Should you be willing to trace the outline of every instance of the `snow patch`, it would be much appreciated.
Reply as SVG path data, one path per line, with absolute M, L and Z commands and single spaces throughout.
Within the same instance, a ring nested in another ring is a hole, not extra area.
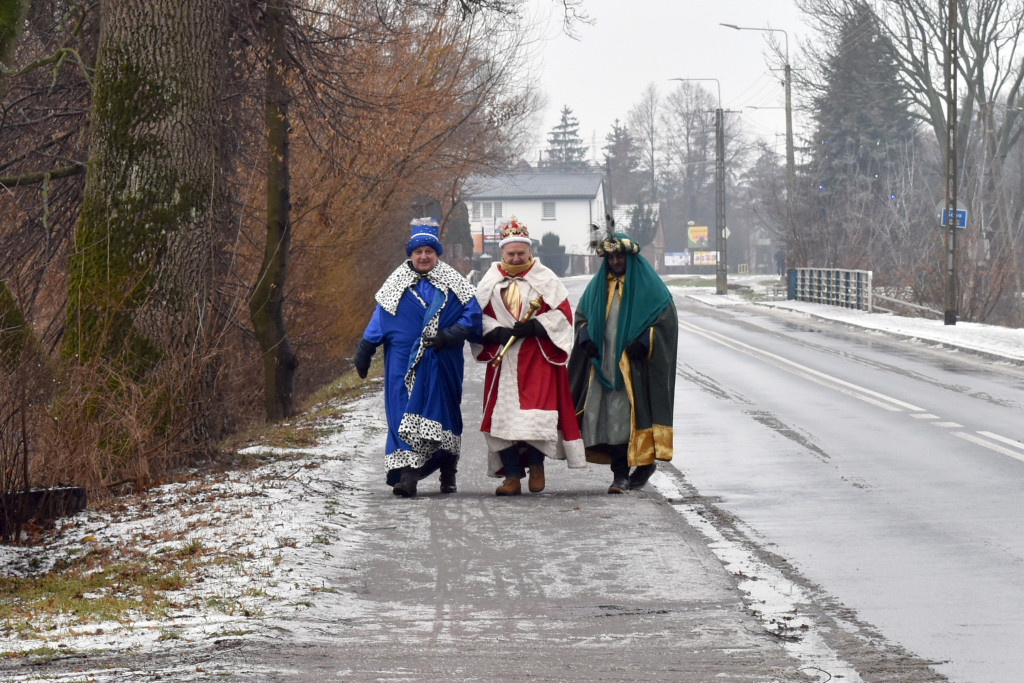
M 767 632 L 780 639 L 787 651 L 810 671 L 817 670 L 848 683 L 863 683 L 859 673 L 849 664 L 841 659 L 817 632 L 817 626 L 808 615 L 800 613 L 800 605 L 813 604 L 813 599 L 776 569 L 761 561 L 740 544 L 726 538 L 700 511 L 702 507 L 683 503 L 684 496 L 668 475 L 658 470 L 652 477 L 650 483 L 694 529 L 698 530 L 708 541 L 708 546 L 738 580 L 738 587 L 746 597 L 746 601 L 753 614 L 758 617 Z

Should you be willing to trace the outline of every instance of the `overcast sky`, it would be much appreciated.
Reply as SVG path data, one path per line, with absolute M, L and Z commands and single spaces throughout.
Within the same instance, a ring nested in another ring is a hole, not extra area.
M 720 26 L 720 21 L 741 26 L 781 29 L 788 34 L 791 65 L 795 68 L 798 41 L 806 40 L 808 31 L 792 0 L 584 0 L 584 7 L 594 23 L 577 27 L 578 41 L 560 34 L 559 0 L 531 0 L 541 23 L 537 33 L 546 37 L 535 44 L 541 89 L 548 102 L 537 131 L 537 146 L 544 149 L 548 131 L 559 121 L 561 107 L 568 104 L 580 122 L 580 135 L 591 148 L 596 144 L 599 156 L 616 117 L 622 124 L 648 84 L 653 82 L 663 96 L 679 85 L 670 78 L 718 78 L 723 109 L 742 112 L 744 130 L 784 149 L 785 118 L 782 73 L 771 70 L 768 61 L 770 36 L 775 36 L 784 48 L 784 34 L 736 30 Z M 719 92 L 715 81 L 701 82 L 715 97 Z M 755 111 L 749 107 L 780 107 Z M 536 149 L 530 162 L 536 163 Z

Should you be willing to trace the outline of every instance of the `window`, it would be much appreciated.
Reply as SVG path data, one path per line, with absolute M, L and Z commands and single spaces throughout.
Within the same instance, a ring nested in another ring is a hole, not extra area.
M 477 222 L 488 219 L 496 219 L 502 217 L 502 202 L 473 202 L 472 215 L 472 221 Z
M 556 218 L 555 205 L 555 201 L 544 201 L 542 204 L 542 220 L 553 220 Z

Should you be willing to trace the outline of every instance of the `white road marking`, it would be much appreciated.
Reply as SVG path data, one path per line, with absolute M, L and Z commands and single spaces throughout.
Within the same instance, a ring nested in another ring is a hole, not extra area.
M 909 415 L 915 419 L 928 420 L 942 420 L 939 416 L 924 411 L 925 409 L 892 397 L 840 379 L 718 333 L 700 327 L 681 319 L 679 323 L 680 328 L 704 337 L 709 340 L 749 355 L 823 386 L 866 402 L 891 412 L 910 411 Z M 1024 462 L 1024 443 L 984 431 L 979 431 L 978 434 L 1023 450 L 1014 451 L 966 432 L 953 432 L 954 435 L 975 444 Z M 964 426 L 954 421 L 939 421 L 932 423 L 937 426 L 952 429 L 960 429 Z
M 679 326 L 715 342 L 742 352 L 815 382 L 889 411 L 898 412 L 904 409 L 915 412 L 922 412 L 924 409 L 887 395 L 854 384 L 789 360 L 777 355 L 749 345 L 721 334 L 704 329 L 685 321 L 681 321 Z
M 955 435 L 970 442 L 984 447 L 995 452 L 1000 453 L 1024 462 L 1024 453 L 1010 450 L 999 445 L 965 432 L 954 432 Z M 980 434 L 989 435 L 987 432 L 979 432 Z M 1002 440 L 1010 441 L 1000 437 L 996 437 Z

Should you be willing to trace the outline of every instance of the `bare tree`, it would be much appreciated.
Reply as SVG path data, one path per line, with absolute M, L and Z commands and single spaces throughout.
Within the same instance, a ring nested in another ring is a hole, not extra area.
M 987 222 L 981 229 L 993 233 L 989 268 L 1017 274 L 1020 246 L 1016 239 L 1017 227 L 1024 209 L 1024 198 L 1005 191 L 1013 183 L 1004 178 L 1006 157 L 1021 139 L 1024 108 L 1024 54 L 1021 38 L 1024 33 L 1024 3 L 1019 0 L 958 0 L 959 50 L 960 113 L 957 124 L 960 178 L 983 177 L 984 184 L 964 187 L 963 198 L 973 214 L 984 213 Z M 853 6 L 866 5 L 876 12 L 898 68 L 898 78 L 918 120 L 933 132 L 938 154 L 946 156 L 946 123 L 943 72 L 947 4 L 915 0 L 796 0 L 803 12 L 822 27 L 833 25 L 849 14 Z M 975 286 L 987 290 L 982 299 L 1000 298 L 1003 294 L 993 291 L 993 278 L 987 275 L 977 280 L 969 268 L 960 280 L 965 304 L 978 299 L 972 290 Z M 998 307 L 970 305 L 974 316 L 983 316 Z M 1005 287 L 1011 280 L 1001 276 L 995 279 Z M 1019 279 L 1014 288 L 1021 291 Z M 962 261 L 967 265 L 973 256 Z
M 647 177 L 649 201 L 656 203 L 660 198 L 658 183 L 658 154 L 661 141 L 660 120 L 661 99 L 656 86 L 652 83 L 645 88 L 640 100 L 630 111 L 627 118 L 627 126 L 640 151 L 640 169 Z
M 717 105 L 714 95 L 699 84 L 692 82 L 682 82 L 665 100 L 660 119 L 664 135 L 663 148 L 665 161 L 664 175 L 672 180 L 670 186 L 677 188 L 675 194 L 684 209 L 684 214 L 702 221 L 710 221 L 714 216 L 714 193 L 706 191 L 714 181 L 715 132 L 712 114 Z

